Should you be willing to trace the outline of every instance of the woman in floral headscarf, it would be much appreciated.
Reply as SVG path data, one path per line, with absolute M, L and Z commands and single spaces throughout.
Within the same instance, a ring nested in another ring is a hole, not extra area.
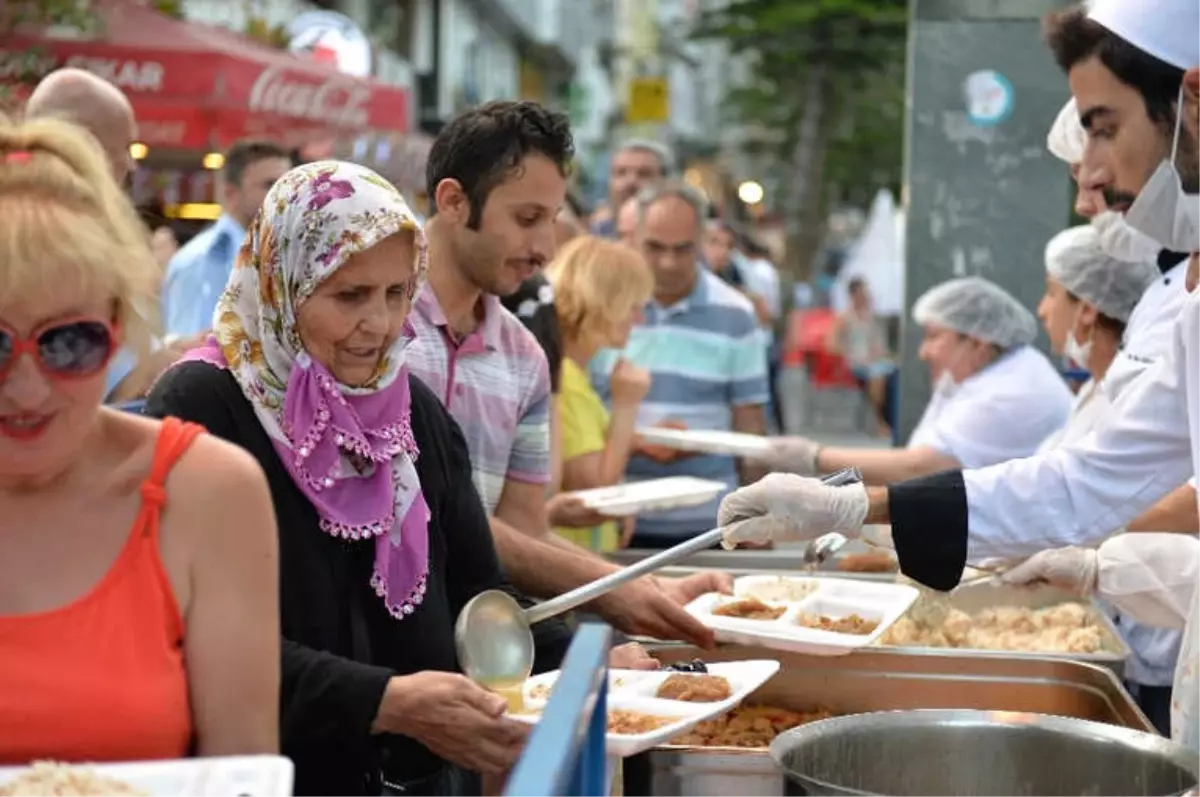
M 461 770 L 500 774 L 512 764 L 525 737 L 521 725 L 502 715 L 506 702 L 457 674 L 453 622 L 466 600 L 486 588 L 510 589 L 499 568 L 484 510 L 472 486 L 469 455 L 460 432 L 437 399 L 404 368 L 408 311 L 425 272 L 425 241 L 420 226 L 395 188 L 365 167 L 320 161 L 291 170 L 272 188 L 248 236 L 215 314 L 214 337 L 163 376 L 149 399 L 149 412 L 193 420 L 253 453 L 268 475 L 278 520 L 283 644 L 282 749 L 296 764 L 296 794 L 458 793 L 464 788 Z M 553 623 L 538 626 L 538 670 L 557 667 L 569 639 L 565 626 Z

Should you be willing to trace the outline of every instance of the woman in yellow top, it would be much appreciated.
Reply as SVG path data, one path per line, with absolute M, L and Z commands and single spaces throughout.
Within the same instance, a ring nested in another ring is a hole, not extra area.
M 626 361 L 619 361 L 611 376 L 611 414 L 591 385 L 585 367 L 600 348 L 623 349 L 633 327 L 642 317 L 642 309 L 653 293 L 653 276 L 641 253 L 620 243 L 583 235 L 564 245 L 546 273 L 554 289 L 554 301 L 562 336 L 563 356 L 560 393 L 555 398 L 560 423 L 563 491 L 575 491 L 620 484 L 634 445 L 637 410 L 650 387 L 650 373 Z M 590 528 L 556 528 L 557 533 L 578 544 L 602 552 L 615 550 L 626 543 L 616 521 L 609 520 Z

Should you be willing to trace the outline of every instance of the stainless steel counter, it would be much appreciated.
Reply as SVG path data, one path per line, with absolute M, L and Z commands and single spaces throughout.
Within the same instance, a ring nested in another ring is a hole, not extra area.
M 715 662 L 774 657 L 783 664 L 781 672 L 747 701 L 798 710 L 822 707 L 839 714 L 919 708 L 952 708 L 1019 711 L 1076 717 L 1152 732 L 1152 726 L 1110 671 L 1098 666 L 1063 660 L 976 655 L 956 656 L 952 650 L 938 655 L 912 655 L 885 648 L 843 657 L 811 657 L 752 647 L 723 647 L 711 652 L 684 646 L 664 646 L 653 651 L 664 662 L 697 658 Z M 788 785 L 764 750 L 665 747 L 626 760 L 624 778 L 626 795 L 786 795 Z

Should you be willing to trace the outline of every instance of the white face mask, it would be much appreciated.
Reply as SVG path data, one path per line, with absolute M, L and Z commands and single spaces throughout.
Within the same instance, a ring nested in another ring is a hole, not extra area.
M 943 369 L 934 386 L 933 392 L 935 396 L 948 397 L 954 393 L 958 385 L 957 381 L 953 378 L 948 369 Z
M 1180 137 L 1183 109 L 1181 85 L 1171 156 L 1160 164 L 1125 214 L 1126 221 L 1130 226 L 1154 240 L 1171 251 L 1189 253 L 1200 250 L 1200 195 L 1185 193 L 1175 162 Z
M 1078 366 L 1086 369 L 1089 368 L 1090 356 L 1093 346 L 1093 332 L 1089 331 L 1086 342 L 1078 343 L 1075 330 L 1083 307 L 1077 313 L 1069 331 L 1063 349 L 1063 354 Z
M 1155 241 L 1130 226 L 1123 215 L 1115 211 L 1104 211 L 1092 219 L 1091 223 L 1097 234 L 1099 247 L 1108 256 L 1126 263 L 1138 263 L 1155 262 L 1162 247 Z

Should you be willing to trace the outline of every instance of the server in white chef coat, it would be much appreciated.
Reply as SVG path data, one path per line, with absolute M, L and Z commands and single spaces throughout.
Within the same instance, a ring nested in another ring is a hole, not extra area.
M 1162 274 L 1145 292 L 1130 316 L 1120 350 L 1106 374 L 1103 390 L 1110 402 L 1151 364 L 1159 360 L 1170 347 L 1173 327 L 1186 298 L 1185 278 L 1189 254 L 1171 251 L 1129 225 L 1123 214 L 1106 208 L 1103 164 L 1097 173 L 1081 169 L 1087 135 L 1080 121 L 1075 99 L 1070 98 L 1059 113 L 1047 137 L 1047 145 L 1051 153 L 1068 164 L 1077 185 L 1075 209 L 1080 216 L 1090 219 L 1098 234 L 1101 248 L 1110 256 L 1129 263 L 1154 262 Z M 1130 525 L 1131 530 L 1195 532 L 1200 524 L 1197 507 L 1196 481 L 1194 476 L 1191 481 L 1169 494 Z
M 1039 453 L 1079 441 L 1109 421 L 1113 407 L 1105 388 L 1110 370 L 1119 350 L 1126 322 L 1146 289 L 1159 278 L 1159 270 L 1149 258 L 1132 264 L 1113 258 L 1101 250 L 1097 229 L 1091 224 L 1070 228 L 1053 237 L 1046 247 L 1047 290 L 1037 310 L 1055 353 L 1063 354 L 1090 372 L 1090 379 L 1078 390 L 1067 425 L 1042 443 Z M 1171 628 L 1145 626 L 1110 604 L 1110 613 L 1120 635 L 1134 653 L 1125 664 L 1125 684 L 1146 715 L 1162 733 L 1170 733 L 1171 685 L 1180 650 L 1181 633 Z M 1189 495 L 1188 515 L 1195 521 L 1195 498 Z
M 931 587 L 948 590 L 957 583 L 967 560 L 1030 556 L 1045 548 L 1099 542 L 1200 470 L 1200 292 L 1190 291 L 1174 324 L 1167 354 L 1124 390 L 1114 404 L 1114 420 L 1084 440 L 1038 456 L 973 471 L 951 471 L 883 487 L 828 487 L 816 479 L 775 473 L 726 497 L 718 514 L 729 544 L 772 539 L 809 539 L 834 529 L 856 535 L 865 523 L 889 523 L 902 572 Z M 1200 5 L 1194 0 L 1095 0 L 1088 11 L 1073 7 L 1048 19 L 1048 40 L 1067 76 L 1089 139 L 1080 170 L 1106 174 L 1105 195 L 1130 225 L 1172 250 L 1200 251 L 1200 149 L 1200 36 Z M 1199 745 L 1196 659 L 1200 652 L 1194 596 L 1175 594 L 1189 608 L 1174 689 L 1172 735 L 1194 749 Z M 1189 135 L 1179 136 L 1180 124 L 1186 115 Z M 1194 279 L 1197 261 L 1194 253 L 1188 279 Z
M 1066 357 L 1089 372 L 1090 377 L 1077 392 L 1066 424 L 1044 439 L 1037 450 L 1042 452 L 1080 440 L 1096 429 L 1109 414 L 1111 403 L 1103 388 L 1109 370 L 1119 350 L 1128 319 L 1145 290 L 1157 279 L 1158 269 L 1149 262 L 1127 263 L 1111 257 L 1101 250 L 1097 230 L 1089 224 L 1063 230 L 1049 241 L 1045 249 L 1046 291 L 1036 311 L 1050 340 L 1052 352 Z
M 923 415 L 904 449 L 872 449 L 822 446 L 807 438 L 796 436 L 773 438 L 763 461 L 770 469 L 809 475 L 857 466 L 868 484 L 879 484 L 955 468 L 975 468 L 1033 454 L 1042 440 L 1066 424 L 1072 401 L 1070 391 L 1049 358 L 1030 345 L 1037 333 L 1035 317 L 1012 296 L 993 283 L 977 276 L 945 281 L 926 292 L 914 303 L 912 317 L 924 330 L 919 356 L 930 368 L 934 389 Z

